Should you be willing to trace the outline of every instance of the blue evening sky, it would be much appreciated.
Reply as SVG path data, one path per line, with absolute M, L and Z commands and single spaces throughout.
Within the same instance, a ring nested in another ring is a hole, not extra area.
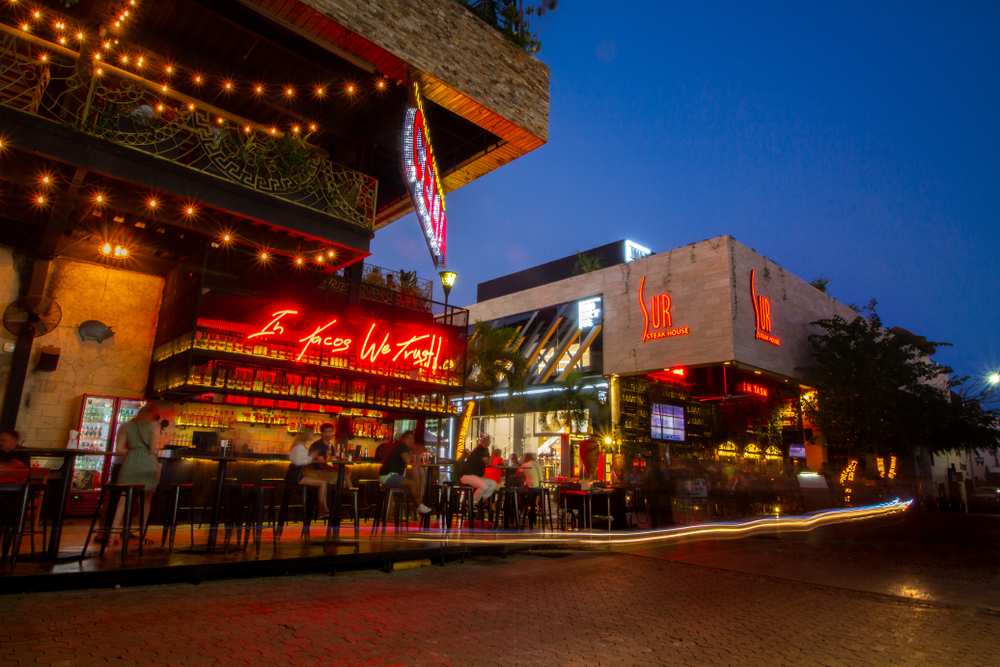
M 832 279 L 828 291 L 844 303 L 878 300 L 883 321 L 956 346 L 940 350 L 936 359 L 966 374 L 1000 369 L 1000 2 L 792 3 L 622 2 L 564 0 L 543 34 L 541 59 L 552 68 L 549 144 L 448 195 L 449 267 L 460 275 L 450 301 L 461 306 L 475 301 L 476 283 L 626 237 L 660 252 L 727 233 L 808 281 L 822 274 Z M 412 214 L 376 234 L 369 262 L 434 277 L 433 264 Z

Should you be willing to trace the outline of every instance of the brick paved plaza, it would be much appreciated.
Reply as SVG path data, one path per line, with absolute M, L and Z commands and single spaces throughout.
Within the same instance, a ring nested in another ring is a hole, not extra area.
M 0 665 L 476 665 L 996 665 L 1000 651 L 1000 610 L 988 605 L 927 602 L 851 589 L 851 580 L 838 580 L 839 585 L 819 584 L 679 561 L 722 548 L 730 554 L 779 541 L 743 540 L 722 544 L 688 545 L 686 553 L 551 552 L 495 557 L 387 573 L 376 571 L 150 587 L 0 597 Z M 815 538 L 790 538 L 801 569 L 812 567 L 801 554 Z M 975 577 L 988 589 L 996 591 L 996 562 Z

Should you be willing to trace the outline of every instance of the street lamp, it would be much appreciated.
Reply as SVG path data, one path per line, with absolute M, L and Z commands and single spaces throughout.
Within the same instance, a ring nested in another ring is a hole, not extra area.
M 445 296 L 445 314 L 448 315 L 448 301 L 451 290 L 457 278 L 457 274 L 452 271 L 441 271 L 439 274 Z
M 1000 374 L 994 373 L 988 376 L 988 380 L 990 384 L 995 385 L 1000 384 Z

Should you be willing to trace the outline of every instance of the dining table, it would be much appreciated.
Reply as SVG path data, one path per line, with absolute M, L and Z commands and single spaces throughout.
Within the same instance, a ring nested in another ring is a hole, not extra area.
M 60 473 L 60 477 L 56 495 L 56 502 L 53 514 L 47 547 L 42 559 L 47 562 L 54 562 L 74 560 L 80 559 L 81 555 L 75 551 L 71 554 L 61 555 L 60 550 L 67 503 L 71 489 L 77 458 L 84 456 L 107 458 L 125 455 L 121 453 L 73 449 L 16 448 L 15 453 L 22 454 L 35 458 L 62 458 L 62 464 L 57 468 Z

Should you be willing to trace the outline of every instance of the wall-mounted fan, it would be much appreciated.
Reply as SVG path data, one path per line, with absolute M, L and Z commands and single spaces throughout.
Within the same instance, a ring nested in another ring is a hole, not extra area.
M 61 320 L 62 314 L 61 308 L 53 299 L 43 296 L 34 296 L 30 295 L 18 299 L 12 303 L 5 309 L 2 319 L 4 327 L 10 332 L 19 338 L 32 336 L 36 337 L 45 335 L 57 327 Z

